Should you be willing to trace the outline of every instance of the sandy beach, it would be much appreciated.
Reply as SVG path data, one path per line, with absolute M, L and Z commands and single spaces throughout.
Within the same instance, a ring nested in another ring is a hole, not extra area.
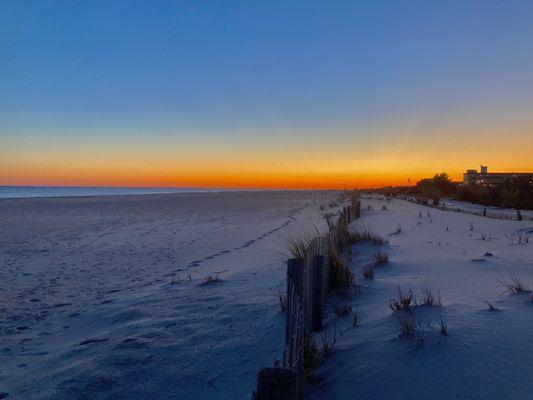
M 0 199 L 0 391 L 12 399 L 156 399 L 223 399 L 248 398 L 255 385 L 255 374 L 262 367 L 271 365 L 282 354 L 284 321 L 277 300 L 278 293 L 285 288 L 286 239 L 291 235 L 320 228 L 325 221 L 319 207 L 336 197 L 332 192 L 223 192 L 72 198 Z M 200 285 L 207 274 L 218 275 L 219 283 Z
M 503 220 L 427 207 L 402 200 L 373 195 L 362 198 L 363 216 L 350 225 L 352 231 L 370 230 L 386 242 L 381 245 L 366 241 L 353 245 L 343 257 L 359 280 L 359 293 L 354 297 L 331 297 L 329 307 L 328 336 L 335 328 L 337 333 L 335 350 L 318 372 L 311 399 L 319 399 L 414 400 L 471 399 L 480 400 L 531 399 L 533 392 L 531 373 L 533 366 L 533 298 L 530 291 L 533 287 L 533 221 Z M 410 315 L 415 325 L 409 336 L 401 336 L 399 314 L 390 309 L 390 300 L 399 298 L 398 287 L 406 295 L 410 291 L 412 295 Z M 390 259 L 388 263 L 374 267 L 374 281 L 363 277 L 364 266 L 372 265 L 376 252 L 386 253 Z M 333 310 L 347 304 L 353 312 L 346 316 L 337 317 Z M 514 294 L 505 286 L 505 282 L 524 285 L 522 291 Z M 434 304 L 428 304 L 424 294 L 429 292 L 434 296 Z M 361 324 L 353 329 L 353 313 L 358 315 Z M 442 333 L 442 323 L 447 329 Z

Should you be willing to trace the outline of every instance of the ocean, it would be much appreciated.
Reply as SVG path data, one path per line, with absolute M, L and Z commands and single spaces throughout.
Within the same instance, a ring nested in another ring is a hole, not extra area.
M 0 198 L 17 198 L 40 197 L 74 197 L 97 196 L 122 195 L 147 194 L 176 193 L 199 193 L 217 191 L 221 189 L 189 188 L 161 188 L 149 187 L 145 188 L 135 187 L 83 187 L 61 186 L 0 186 Z

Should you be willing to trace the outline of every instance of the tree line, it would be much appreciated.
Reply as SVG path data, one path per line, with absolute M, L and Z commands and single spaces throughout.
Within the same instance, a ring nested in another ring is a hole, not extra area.
M 493 206 L 505 208 L 526 209 L 533 209 L 533 179 L 527 176 L 515 177 L 510 178 L 500 185 L 488 186 L 483 186 L 474 184 L 468 185 L 453 182 L 447 173 L 439 173 L 430 178 L 425 178 L 417 182 L 416 186 L 392 187 L 383 188 L 381 192 L 388 196 L 395 196 L 401 194 L 411 195 L 433 200 L 434 204 L 438 204 L 443 197 L 489 206 Z

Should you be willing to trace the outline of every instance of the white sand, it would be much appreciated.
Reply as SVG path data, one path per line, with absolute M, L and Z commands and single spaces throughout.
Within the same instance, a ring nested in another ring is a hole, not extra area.
M 352 256 L 346 255 L 354 272 L 361 278 L 361 269 L 378 249 L 387 251 L 391 259 L 390 264 L 376 268 L 376 280 L 372 282 L 361 279 L 362 293 L 351 299 L 332 299 L 330 308 L 348 301 L 363 319 L 360 327 L 351 329 L 352 317 L 330 317 L 327 325 L 330 333 L 335 324 L 339 333 L 336 350 L 319 372 L 319 381 L 312 391 L 312 399 L 411 399 L 533 399 L 533 304 L 527 295 L 510 295 L 495 278 L 510 271 L 518 275 L 523 282 L 533 289 L 533 221 L 505 221 L 452 212 L 444 212 L 399 200 L 363 199 L 363 205 L 373 205 L 374 211 L 364 211 L 363 217 L 352 224 L 352 229 L 365 226 L 386 238 L 390 243 L 380 247 L 365 242 L 354 246 Z M 398 323 L 388 304 L 390 298 L 395 297 L 398 285 L 405 291 L 412 289 L 417 295 L 428 282 L 442 294 L 442 307 L 434 308 L 426 306 L 415 307 L 414 312 L 422 326 L 417 327 L 418 336 L 425 341 L 420 349 L 412 341 L 398 338 Z M 529 244 L 512 244 L 508 238 L 519 233 L 529 237 Z M 448 324 L 449 336 L 441 336 L 439 330 L 441 317 Z M 487 299 L 500 311 L 488 311 Z M 393 234 L 399 226 L 403 229 L 400 234 Z
M 332 199 L 335 194 L 315 194 L 304 192 L 263 192 L 255 193 L 168 194 L 162 195 L 0 200 L 0 392 L 12 399 L 226 399 L 249 398 L 259 369 L 272 364 L 282 354 L 284 317 L 278 310 L 277 293 L 285 288 L 286 239 L 293 232 L 310 231 L 325 224 L 318 205 Z M 218 273 L 221 282 L 199 287 L 203 274 Z M 172 276 L 184 278 L 190 274 L 193 281 L 170 284 Z

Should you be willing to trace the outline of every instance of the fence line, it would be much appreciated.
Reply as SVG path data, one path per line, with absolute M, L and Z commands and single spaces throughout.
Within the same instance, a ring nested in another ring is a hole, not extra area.
M 488 209 L 485 205 L 483 209 L 479 211 L 475 210 L 470 210 L 459 206 L 442 204 L 438 205 L 430 204 L 426 199 L 418 198 L 406 197 L 402 199 L 414 203 L 437 209 L 444 211 L 449 211 L 481 216 L 489 218 L 504 220 L 528 220 L 533 221 L 533 216 L 524 215 L 521 210 L 515 210 L 515 213 L 511 213 L 497 212 L 493 210 Z
M 287 300 L 285 342 L 282 365 L 274 368 L 264 368 L 257 375 L 257 391 L 252 393 L 252 400 L 295 400 L 303 398 L 305 389 L 304 352 L 305 342 L 313 332 L 323 331 L 324 312 L 330 287 L 330 255 L 331 251 L 337 250 L 338 239 L 341 233 L 341 229 L 360 216 L 361 206 L 359 199 L 354 197 L 350 206 L 344 207 L 335 224 L 328 224 L 329 229 L 326 234 L 315 237 L 310 243 L 307 249 L 303 260 L 291 259 L 287 260 Z

